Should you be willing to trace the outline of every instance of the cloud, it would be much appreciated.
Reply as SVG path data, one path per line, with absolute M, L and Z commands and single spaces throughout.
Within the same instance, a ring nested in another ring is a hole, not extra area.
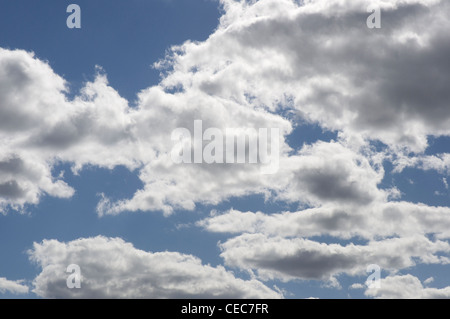
M 326 244 L 315 241 L 298 238 L 289 239 L 280 237 L 270 237 L 260 234 L 245 234 L 228 240 L 220 245 L 222 251 L 221 255 L 224 259 L 226 265 L 244 270 L 249 269 L 256 270 L 257 274 L 264 280 L 275 279 L 285 280 L 302 279 L 326 280 L 343 273 L 354 275 L 365 273 L 367 266 L 373 264 L 377 264 L 384 269 L 391 271 L 395 271 L 416 265 L 415 259 L 422 263 L 449 263 L 450 259 L 434 255 L 440 252 L 449 253 L 450 247 L 447 242 L 437 241 L 433 242 L 422 236 L 386 239 L 379 241 L 372 241 L 365 245 L 358 245 L 350 244 L 345 246 L 338 244 Z
M 40 129 L 58 121 L 61 117 L 62 111 L 61 106 L 65 104 L 64 95 L 60 93 L 65 91 L 65 81 L 54 73 L 48 64 L 34 58 L 33 54 L 22 51 L 11 51 L 0 48 L 0 137 L 2 154 L 0 158 L 0 212 L 5 212 L 8 206 L 21 211 L 26 203 L 37 204 L 42 193 L 48 193 L 57 197 L 70 197 L 74 191 L 62 181 L 55 181 L 51 175 L 51 164 L 42 159 L 41 154 L 32 153 L 30 148 L 23 146 L 24 142 Z
M 0 293 L 3 294 L 7 293 L 18 294 L 26 294 L 30 291 L 29 290 L 28 286 L 24 285 L 22 280 L 16 281 L 12 281 L 2 277 L 0 279 Z
M 30 259 L 42 268 L 41 272 L 35 279 L 33 292 L 42 297 L 49 298 L 279 298 L 283 296 L 256 280 L 243 280 L 238 278 L 221 266 L 214 267 L 202 264 L 200 260 L 196 257 L 175 252 L 159 252 L 155 253 L 147 252 L 134 248 L 132 244 L 126 242 L 119 238 L 107 238 L 100 236 L 92 238 L 83 238 L 65 243 L 54 240 L 45 240 L 41 243 L 34 243 L 33 248 L 29 251 Z M 67 289 L 66 281 L 70 274 L 66 272 L 67 267 L 72 264 L 80 265 L 81 277 L 81 289 Z
M 425 156 L 426 155 L 410 156 L 399 156 L 394 160 L 395 170 L 396 172 L 400 172 L 404 169 L 408 167 L 413 167 L 427 171 L 430 170 L 434 170 L 439 173 L 448 175 L 450 171 L 450 154 L 446 153 L 441 153 L 441 154 Z
M 63 113 L 63 109 L 59 106 L 65 104 L 64 97 L 61 93 L 66 90 L 65 84 L 64 80 L 53 72 L 49 65 L 33 58 L 33 54 L 22 51 L 13 51 L 0 49 L 0 95 L 2 99 L 0 111 L 0 131 L 1 135 L 14 133 L 18 134 L 32 131 L 34 129 L 47 125 L 58 120 Z
M 431 234 L 441 239 L 450 239 L 450 207 L 433 207 L 422 204 L 416 204 L 405 202 L 379 202 L 363 208 L 359 207 L 352 208 L 335 206 L 327 207 L 312 208 L 296 212 L 288 212 L 272 214 L 265 214 L 261 212 L 242 212 L 235 210 L 230 210 L 222 214 L 214 213 L 209 217 L 198 222 L 197 225 L 211 232 L 235 234 L 248 233 L 254 234 L 258 233 L 271 236 L 298 237 L 332 236 L 337 238 L 348 239 L 356 237 L 363 238 L 368 240 L 396 236 L 407 237 L 405 236 L 420 235 L 425 236 Z
M 420 264 L 448 264 L 450 260 L 448 239 L 450 235 L 448 231 L 450 211 L 449 207 L 432 207 L 422 204 L 415 204 L 404 202 L 375 202 L 364 207 L 329 206 L 306 209 L 301 211 L 270 214 L 237 211 L 233 209 L 221 214 L 214 211 L 210 217 L 197 222 L 197 226 L 211 232 L 230 234 L 234 237 L 220 244 L 222 251 L 221 255 L 228 266 L 246 270 L 250 269 L 258 274 L 262 280 L 275 279 L 287 280 L 302 279 L 327 280 L 344 273 L 350 275 L 364 274 L 367 266 L 375 263 L 385 270 L 393 272 Z M 333 244 L 322 242 L 323 238 L 338 242 L 345 239 L 359 244 Z
M 169 214 L 178 209 L 193 210 L 198 202 L 208 204 L 217 204 L 225 199 L 235 196 L 242 196 L 250 194 L 265 194 L 272 185 L 278 186 L 273 182 L 275 176 L 262 175 L 259 164 L 246 164 L 242 165 L 230 164 L 174 164 L 170 157 L 174 143 L 171 139 L 172 132 L 177 128 L 187 128 L 190 132 L 194 132 L 193 125 L 195 120 L 202 119 L 204 129 L 216 128 L 223 132 L 230 128 L 280 128 L 281 133 L 281 156 L 286 153 L 289 149 L 283 141 L 286 134 L 291 131 L 291 123 L 279 116 L 246 108 L 231 101 L 222 101 L 201 92 L 191 91 L 174 95 L 166 93 L 158 88 L 152 88 L 140 94 L 140 109 L 131 115 L 136 123 L 135 130 L 141 152 L 139 157 L 144 165 L 138 175 L 145 185 L 143 189 L 138 191 L 131 199 L 100 206 L 99 214 L 116 214 L 126 210 L 131 211 L 162 210 L 165 214 Z
M 69 185 L 60 179 L 52 176 L 50 164 L 28 153 L 10 153 L 0 155 L 0 212 L 5 212 L 11 207 L 22 212 L 25 204 L 38 204 L 40 195 L 45 193 L 55 197 L 66 198 L 71 197 L 75 191 Z
M 369 159 L 345 146 L 343 141 L 327 143 L 320 141 L 312 145 L 306 145 L 298 152 L 297 156 L 291 156 L 287 162 L 291 164 L 284 180 L 289 180 L 279 193 L 280 199 L 296 202 L 301 200 L 315 206 L 333 204 L 341 205 L 345 204 L 363 206 L 370 204 L 374 200 L 386 198 L 388 194 L 378 189 L 377 184 L 381 182 L 385 171 L 379 166 L 377 171 L 373 166 Z
M 449 186 L 446 178 L 443 178 L 442 181 L 446 189 L 449 189 Z
M 407 147 L 415 151 L 422 151 L 427 145 L 426 138 L 428 134 L 449 134 L 448 94 L 446 88 L 450 80 L 445 57 L 449 54 L 448 35 L 444 30 L 448 26 L 447 13 L 450 7 L 446 1 L 392 1 L 386 4 L 374 1 L 308 1 L 302 6 L 288 0 L 280 1 L 263 0 L 258 2 L 238 1 L 222 1 L 226 10 L 219 28 L 207 41 L 199 43 L 188 42 L 178 48 L 173 57 L 174 70 L 161 84 L 190 88 L 194 87 L 225 99 L 233 98 L 241 103 L 255 107 L 264 106 L 274 111 L 280 108 L 292 108 L 304 117 L 328 128 L 340 130 L 370 139 L 378 139 L 394 147 Z M 368 14 L 366 10 L 369 4 L 382 5 L 382 28 L 377 30 L 368 29 L 365 24 Z M 290 97 L 289 104 L 284 97 Z
M 125 150 L 131 145 L 126 141 L 127 137 L 126 109 L 127 104 L 116 92 L 107 86 L 106 78 L 99 74 L 94 82 L 86 84 L 80 95 L 70 102 L 66 97 L 66 83 L 61 77 L 54 73 L 50 66 L 45 62 L 35 58 L 34 54 L 19 50 L 6 50 L 0 48 L 0 116 L 2 123 L 0 127 L 0 138 L 2 153 L 0 160 L 0 211 L 5 212 L 10 207 L 21 212 L 27 204 L 38 204 L 40 197 L 44 194 L 65 199 L 74 195 L 74 190 L 62 180 L 52 176 L 52 169 L 56 163 L 63 161 L 72 163 L 75 169 L 87 164 L 102 166 L 111 168 L 119 164 L 133 167 L 135 160 L 129 157 L 130 150 L 125 157 L 115 150 L 107 147 L 112 144 Z
M 353 284 L 348 288 L 351 289 L 363 289 L 367 286 L 362 285 L 364 284 L 359 283 L 355 283 Z
M 366 296 L 384 299 L 450 299 L 450 287 L 440 288 L 442 289 L 434 288 L 425 288 L 417 277 L 410 275 L 404 275 L 402 276 L 391 276 L 381 279 L 380 284 L 380 288 L 372 288 L 365 291 Z

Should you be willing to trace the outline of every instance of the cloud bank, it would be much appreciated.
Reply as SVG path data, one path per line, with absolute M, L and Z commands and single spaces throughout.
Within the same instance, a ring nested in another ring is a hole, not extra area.
M 33 247 L 29 252 L 30 260 L 38 264 L 41 269 L 40 273 L 35 279 L 33 292 L 41 297 L 50 298 L 167 298 L 223 298 L 227 299 L 268 298 L 278 298 L 283 297 L 280 293 L 269 288 L 257 280 L 244 280 L 237 278 L 231 273 L 220 266 L 214 267 L 207 265 L 203 265 L 199 259 L 191 255 L 186 255 L 174 252 L 147 252 L 134 248 L 132 244 L 126 242 L 119 238 L 108 238 L 99 236 L 91 238 L 83 238 L 65 243 L 54 240 L 45 240 L 40 243 L 34 243 Z M 68 289 L 66 282 L 70 274 L 65 271 L 70 264 L 78 264 L 81 272 L 81 289 Z

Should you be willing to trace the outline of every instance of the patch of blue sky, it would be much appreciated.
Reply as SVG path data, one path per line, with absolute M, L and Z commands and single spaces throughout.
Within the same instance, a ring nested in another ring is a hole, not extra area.
M 198 41 L 206 39 L 217 26 L 220 13 L 218 1 L 200 0 L 179 0 L 175 1 L 157 0 L 153 1 L 131 0 L 110 1 L 106 0 L 79 0 L 75 2 L 81 7 L 81 29 L 70 29 L 65 25 L 68 14 L 65 8 L 74 1 L 47 0 L 43 1 L 14 0 L 16 1 L 2 1 L 0 13 L 0 30 L 9 30 L 0 34 L 0 47 L 32 51 L 41 59 L 48 61 L 55 72 L 65 78 L 68 82 L 70 91 L 69 98 L 77 95 L 85 82 L 93 80 L 96 64 L 102 67 L 108 75 L 110 85 L 132 104 L 136 99 L 136 94 L 141 90 L 158 83 L 160 78 L 159 71 L 152 68 L 152 64 L 163 58 L 170 46 L 180 44 L 187 40 Z

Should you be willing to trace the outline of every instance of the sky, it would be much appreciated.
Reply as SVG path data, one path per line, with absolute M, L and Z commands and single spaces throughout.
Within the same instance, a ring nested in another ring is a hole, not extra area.
M 0 267 L 0 298 L 340 298 L 450 298 L 450 174 L 450 34 L 450 2 L 442 0 L 151 0 L 80 0 L 64 1 L 0 0 Z M 234 135 L 247 137 L 244 162 L 216 160 L 231 151 L 219 143 Z M 270 165 L 263 161 L 260 130 L 270 130 Z M 69 4 L 79 5 L 81 28 L 68 28 Z M 185 153 L 193 159 L 200 149 L 201 162 L 177 161 L 173 158 Z M 259 152 L 255 164 L 249 160 L 256 137 Z M 206 149 L 214 142 L 214 162 L 207 162 Z M 195 133 L 195 122 L 202 122 L 200 148 Z M 367 20 L 378 19 L 380 28 L 369 28 Z M 79 265 L 79 272 L 67 270 L 70 265 Z M 189 135 L 176 135 L 181 129 Z

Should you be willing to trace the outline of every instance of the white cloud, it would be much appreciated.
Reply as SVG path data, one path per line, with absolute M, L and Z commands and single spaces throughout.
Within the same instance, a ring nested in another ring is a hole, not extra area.
M 233 209 L 222 214 L 215 213 L 196 224 L 212 232 L 236 234 L 247 233 L 260 233 L 272 236 L 295 237 L 331 236 L 339 238 L 348 239 L 355 237 L 373 239 L 397 236 L 407 236 L 432 234 L 441 239 L 450 239 L 450 207 L 433 207 L 422 204 L 414 204 L 406 202 L 388 202 L 382 203 L 378 202 L 368 206 L 351 208 L 335 206 L 328 206 L 308 209 L 296 212 L 287 212 L 275 214 L 266 214 L 259 212 L 241 212 Z
M 25 204 L 38 204 L 41 193 L 46 193 L 52 196 L 63 198 L 67 198 L 73 196 L 74 190 L 63 181 L 52 176 L 50 164 L 39 160 L 31 154 L 27 153 L 17 154 L 19 153 L 8 153 L 0 157 L 0 212 L 7 212 L 8 206 L 17 210 L 22 211 Z
M 430 264 L 446 264 L 450 262 L 449 245 L 447 241 L 450 236 L 450 209 L 446 207 L 432 207 L 421 204 L 415 204 L 404 202 L 375 202 L 370 205 L 351 207 L 328 206 L 308 209 L 294 213 L 288 212 L 273 214 L 246 212 L 231 210 L 221 214 L 214 212 L 207 218 L 198 222 L 197 225 L 211 232 L 234 234 L 234 237 L 221 244 L 222 254 L 226 264 L 233 267 L 255 270 L 262 279 L 278 278 L 283 280 L 302 279 L 329 280 L 329 277 L 345 273 L 350 275 L 363 274 L 369 264 L 377 264 L 383 269 L 395 272 L 421 263 Z M 340 239 L 357 240 L 359 244 L 342 245 L 320 243 L 322 236 Z M 434 240 L 427 239 L 431 235 Z
M 450 253 L 450 247 L 447 242 L 439 241 L 433 242 L 421 236 L 386 239 L 379 241 L 372 241 L 364 245 L 358 245 L 350 244 L 345 246 L 338 244 L 327 244 L 305 239 L 295 238 L 270 237 L 260 234 L 245 234 L 228 240 L 220 245 L 222 251 L 221 255 L 228 266 L 237 267 L 243 270 L 249 269 L 256 270 L 258 276 L 264 280 L 275 279 L 285 280 L 300 279 L 307 279 L 326 280 L 343 273 L 354 275 L 365 273 L 367 266 L 375 263 L 382 268 L 394 272 L 401 269 L 414 266 L 416 263 L 415 259 L 421 263 L 442 263 L 446 264 L 450 262 L 448 258 L 438 256 L 438 253 Z
M 0 145 L 2 152 L 0 160 L 0 211 L 5 212 L 9 206 L 17 210 L 23 210 L 26 204 L 38 204 L 40 196 L 44 194 L 57 197 L 68 198 L 74 194 L 74 190 L 63 181 L 52 176 L 52 169 L 55 163 L 66 161 L 73 163 L 75 168 L 87 164 L 111 167 L 121 164 L 132 168 L 137 163 L 132 153 L 127 132 L 127 103 L 111 88 L 107 86 L 106 77 L 98 75 L 95 81 L 86 85 L 81 94 L 72 101 L 68 101 L 65 95 L 65 82 L 60 76 L 56 75 L 48 64 L 34 57 L 34 54 L 18 50 L 11 51 L 0 48 L 0 127 Z M 119 147 L 126 153 L 118 152 Z
M 132 199 L 101 206 L 99 212 L 109 214 L 116 214 L 126 210 L 134 211 L 139 210 L 162 210 L 168 215 L 175 209 L 193 210 L 197 202 L 216 204 L 229 197 L 246 195 L 250 193 L 266 193 L 268 189 L 278 186 L 274 182 L 275 177 L 261 174 L 259 165 L 248 164 L 244 165 L 222 164 L 211 165 L 207 164 L 174 164 L 171 159 L 171 152 L 174 144 L 171 140 L 172 131 L 177 128 L 186 128 L 193 132 L 194 120 L 202 119 L 204 129 L 214 127 L 224 132 L 228 128 L 281 128 L 282 139 L 291 129 L 291 124 L 281 117 L 264 112 L 253 110 L 243 107 L 232 101 L 223 101 L 194 90 L 174 95 L 163 92 L 160 88 L 152 88 L 140 94 L 140 109 L 131 114 L 136 124 L 134 129 L 138 142 L 138 146 L 141 151 L 139 158 L 145 166 L 141 170 L 139 176 L 145 185 L 143 189 L 137 192 Z M 284 155 L 288 150 L 285 144 L 281 143 L 281 151 Z
M 381 182 L 385 172 L 380 166 L 376 171 L 368 158 L 347 148 L 340 142 L 325 143 L 320 141 L 315 144 L 305 146 L 299 151 L 298 156 L 291 156 L 284 166 L 288 166 L 287 175 L 283 180 L 289 180 L 279 193 L 279 198 L 285 200 L 296 202 L 301 200 L 315 206 L 333 203 L 342 205 L 346 204 L 367 205 L 376 200 L 382 200 L 388 194 L 378 189 L 377 184 Z
M 395 168 L 396 172 L 401 172 L 404 168 L 409 167 L 414 167 L 425 170 L 434 170 L 442 174 L 449 174 L 450 170 L 450 154 L 446 153 L 426 156 L 422 155 L 409 157 L 407 156 L 400 156 L 394 160 Z
M 289 0 L 280 1 L 262 0 L 257 2 L 239 1 L 223 1 L 226 10 L 218 30 L 205 42 L 195 43 L 188 42 L 177 48 L 177 53 L 171 59 L 174 71 L 161 83 L 165 86 L 181 86 L 188 90 L 195 88 L 215 96 L 236 100 L 240 103 L 252 107 L 264 106 L 273 111 L 281 107 L 294 108 L 304 117 L 327 127 L 371 139 L 379 139 L 395 148 L 407 147 L 415 151 L 422 151 L 427 145 L 427 134 L 448 135 L 450 114 L 447 107 L 448 95 L 446 88 L 450 80 L 445 70 L 448 66 L 444 61 L 449 52 L 448 44 L 448 34 L 444 31 L 449 23 L 446 18 L 450 6 L 444 1 L 392 1 L 381 3 L 377 1 L 309 1 L 302 7 Z M 369 3 L 381 5 L 383 12 L 383 27 L 376 31 L 366 28 L 367 8 Z M 405 38 L 405 34 L 414 34 L 413 38 Z
M 360 283 L 355 283 L 353 284 L 348 288 L 353 289 L 364 289 L 366 286 Z
M 33 292 L 42 297 L 51 298 L 278 298 L 282 297 L 279 293 L 269 288 L 257 280 L 243 280 L 238 278 L 221 266 L 214 267 L 202 264 L 200 260 L 196 257 L 175 252 L 161 252 L 153 253 L 139 250 L 119 238 L 107 238 L 99 236 L 94 238 L 83 238 L 66 243 L 53 240 L 45 240 L 41 243 L 34 243 L 33 249 L 29 251 L 30 259 L 38 264 L 42 269 L 41 273 L 35 278 Z M 80 265 L 81 275 L 81 289 L 67 289 L 66 281 L 70 274 L 65 272 L 67 267 L 72 264 Z
M 446 287 L 441 289 L 435 288 L 425 288 L 417 277 L 410 275 L 404 275 L 402 276 L 391 276 L 381 279 L 380 284 L 380 288 L 372 288 L 365 291 L 366 296 L 384 299 L 450 299 L 450 287 Z
M 19 294 L 26 294 L 30 291 L 29 290 L 28 286 L 24 285 L 22 280 L 16 281 L 12 281 L 2 277 L 0 277 L 0 293 L 2 294 L 6 293 Z

